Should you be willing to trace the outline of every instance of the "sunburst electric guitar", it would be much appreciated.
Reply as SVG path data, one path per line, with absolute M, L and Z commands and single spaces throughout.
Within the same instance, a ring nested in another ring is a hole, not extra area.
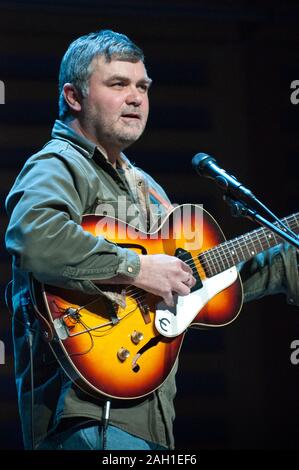
M 148 234 L 122 222 L 106 216 L 88 215 L 83 218 L 82 228 L 96 236 L 101 236 L 124 247 L 130 248 L 140 254 L 155 254 L 162 253 L 179 257 L 191 266 L 197 282 L 188 296 L 177 296 L 175 308 L 168 308 L 160 298 L 132 286 L 121 286 L 123 303 L 109 300 L 102 295 L 86 295 L 76 291 L 66 290 L 34 282 L 34 291 L 38 314 L 44 334 L 57 359 L 68 375 L 81 389 L 94 396 L 104 395 L 115 398 L 132 399 L 147 395 L 159 387 L 171 372 L 181 347 L 186 330 L 190 327 L 219 327 L 229 324 L 238 316 L 243 300 L 242 288 L 236 267 L 239 262 L 247 260 L 263 250 L 280 242 L 280 238 L 269 230 L 261 228 L 226 242 L 221 230 L 211 215 L 199 206 L 183 205 L 175 208 L 156 231 Z M 284 221 L 294 232 L 299 233 L 299 213 L 286 217 Z M 111 285 L 111 290 L 118 289 Z

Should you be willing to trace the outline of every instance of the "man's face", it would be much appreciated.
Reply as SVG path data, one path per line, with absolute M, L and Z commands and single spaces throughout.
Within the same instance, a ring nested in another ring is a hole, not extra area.
M 109 152 L 109 150 L 117 149 L 121 150 L 127 147 L 138 139 L 144 130 L 147 121 L 149 109 L 148 96 L 148 91 L 151 81 L 148 77 L 144 64 L 140 60 L 136 63 L 125 61 L 113 60 L 108 64 L 103 57 L 96 57 L 94 64 L 94 70 L 90 78 L 89 85 L 89 92 L 87 97 L 83 99 L 82 106 L 84 127 L 90 135 Z

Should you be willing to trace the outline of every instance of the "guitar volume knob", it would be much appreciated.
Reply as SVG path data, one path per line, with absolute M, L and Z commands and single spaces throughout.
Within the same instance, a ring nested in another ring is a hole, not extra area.
M 137 345 L 143 338 L 144 337 L 142 332 L 141 332 L 134 330 L 131 335 L 131 339 L 133 343 Z
M 118 350 L 117 355 L 118 359 L 122 362 L 124 362 L 130 355 L 130 351 L 127 349 L 123 347 L 122 347 Z

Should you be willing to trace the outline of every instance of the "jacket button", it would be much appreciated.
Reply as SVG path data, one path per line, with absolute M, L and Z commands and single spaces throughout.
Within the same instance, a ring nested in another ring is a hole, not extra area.
M 142 186 L 143 183 L 142 180 L 139 180 L 137 184 L 138 184 L 139 187 Z
M 128 266 L 127 269 L 128 272 L 131 273 L 133 272 L 133 268 L 130 266 Z

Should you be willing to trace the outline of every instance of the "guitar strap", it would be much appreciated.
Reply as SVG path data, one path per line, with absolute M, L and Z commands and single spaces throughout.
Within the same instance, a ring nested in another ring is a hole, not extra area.
M 151 196 L 163 206 L 168 211 L 172 209 L 173 207 L 171 203 L 164 198 L 151 186 L 149 188 L 150 197 Z
M 159 223 L 164 216 L 173 208 L 170 202 L 159 193 L 154 187 L 151 181 L 143 171 L 133 165 L 123 153 L 121 153 L 119 163 L 123 169 L 130 188 L 140 210 L 141 222 L 145 231 L 152 231 Z

